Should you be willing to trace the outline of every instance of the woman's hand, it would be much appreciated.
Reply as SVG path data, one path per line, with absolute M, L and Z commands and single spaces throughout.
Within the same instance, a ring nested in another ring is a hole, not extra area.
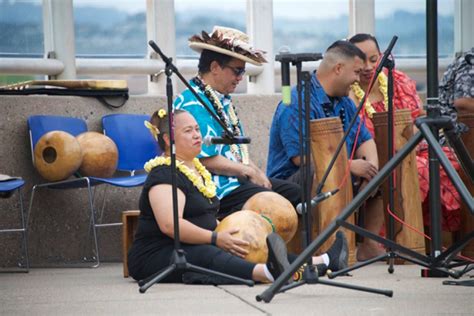
M 218 233 L 216 242 L 218 247 L 236 256 L 243 258 L 248 254 L 248 250 L 244 249 L 250 244 L 248 242 L 238 238 L 231 236 L 239 231 L 239 228 L 234 228 L 224 231 Z

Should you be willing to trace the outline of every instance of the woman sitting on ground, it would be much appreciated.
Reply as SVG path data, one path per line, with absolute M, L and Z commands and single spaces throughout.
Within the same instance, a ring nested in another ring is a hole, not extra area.
M 288 257 L 291 262 L 296 256 L 287 256 L 285 243 L 277 234 L 272 233 L 267 237 L 268 259 L 267 264 L 254 264 L 243 259 L 247 253 L 246 247 L 248 243 L 232 235 L 238 231 L 238 227 L 218 233 L 214 232 L 218 223 L 216 216 L 219 206 L 219 201 L 216 197 L 216 188 L 209 173 L 196 157 L 201 151 L 202 139 L 198 124 L 192 115 L 182 110 L 174 110 L 174 127 L 175 147 L 178 171 L 176 175 L 180 240 L 188 263 L 241 278 L 264 282 L 273 282 L 289 265 Z M 128 267 L 130 275 L 137 280 L 144 279 L 169 266 L 174 248 L 173 238 L 174 234 L 172 192 L 171 179 L 169 126 L 166 111 L 162 109 L 154 113 L 146 125 L 151 130 L 164 154 L 151 160 L 144 166 L 149 174 L 143 188 L 139 203 L 140 214 L 137 232 L 128 256 Z M 347 242 L 342 232 L 338 232 L 336 240 L 327 253 L 313 258 L 313 263 L 318 265 L 318 269 L 322 275 L 327 268 L 336 271 L 347 266 Z M 162 281 L 167 282 L 178 282 L 189 281 L 185 274 L 175 271 Z M 208 280 L 209 284 L 217 282 Z

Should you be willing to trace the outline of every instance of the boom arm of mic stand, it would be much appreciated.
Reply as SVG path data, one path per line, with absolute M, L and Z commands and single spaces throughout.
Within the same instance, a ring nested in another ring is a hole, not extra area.
M 329 174 L 332 169 L 339 154 L 345 142 L 360 113 L 362 109 L 362 105 L 364 104 L 367 97 L 367 92 L 363 98 L 360 102 L 358 107 L 349 125 L 337 147 L 335 153 L 332 158 L 321 180 L 318 185 L 316 192 L 316 195 L 320 194 Z M 374 78 L 377 78 L 379 74 L 382 70 L 398 38 L 397 36 L 394 36 L 390 42 L 388 47 L 384 53 L 380 63 L 376 69 L 375 73 Z
M 228 130 L 226 126 L 222 121 L 209 107 L 205 102 L 190 85 L 187 81 L 181 74 L 177 68 L 172 62 L 172 59 L 166 56 L 152 39 L 148 43 L 153 49 L 162 59 L 166 65 L 167 68 L 171 69 L 172 72 L 175 73 L 182 82 L 196 98 L 204 107 L 209 113 L 218 123 L 223 129 L 227 137 L 231 139 L 234 138 L 233 133 Z

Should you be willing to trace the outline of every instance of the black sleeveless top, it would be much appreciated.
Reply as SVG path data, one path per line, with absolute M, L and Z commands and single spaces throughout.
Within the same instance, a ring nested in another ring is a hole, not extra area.
M 148 176 L 141 193 L 139 204 L 140 213 L 137 230 L 133 244 L 129 252 L 129 267 L 146 264 L 147 257 L 152 255 L 164 247 L 173 244 L 173 239 L 166 235 L 160 230 L 151 207 L 149 197 L 149 191 L 153 186 L 161 184 L 167 184 L 171 185 L 171 166 L 162 165 L 152 169 Z M 182 191 L 186 197 L 186 201 L 184 207 L 183 218 L 202 228 L 210 230 L 214 230 L 217 226 L 216 215 L 219 208 L 219 201 L 216 196 L 212 199 L 206 198 L 193 184 L 184 174 L 178 171 L 176 176 L 177 188 Z M 172 212 L 172 208 L 168 211 Z

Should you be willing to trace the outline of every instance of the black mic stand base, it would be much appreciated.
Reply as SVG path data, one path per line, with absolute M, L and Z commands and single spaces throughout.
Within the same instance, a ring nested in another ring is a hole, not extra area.
M 384 295 L 389 297 L 393 297 L 393 291 L 389 290 L 383 290 L 348 284 L 340 283 L 332 281 L 323 280 L 319 279 L 317 267 L 313 265 L 306 265 L 304 269 L 303 276 L 301 281 L 294 282 L 282 287 L 278 293 L 282 293 L 288 290 L 299 287 L 306 284 L 312 285 L 319 284 L 349 289 L 367 292 L 371 293 Z M 265 293 L 261 295 L 257 295 L 256 298 L 257 301 L 263 301 L 268 303 L 272 299 L 269 297 L 264 295 Z
M 179 251 L 174 250 L 173 253 L 171 264 L 167 267 L 161 270 L 147 278 L 138 282 L 139 286 L 139 293 L 145 293 L 147 289 L 156 283 L 158 283 L 174 272 L 195 272 L 207 275 L 219 277 L 230 280 L 236 283 L 240 283 L 245 285 L 252 286 L 255 284 L 254 281 L 240 278 L 204 268 L 188 263 L 186 261 L 183 251 L 177 250 Z
M 443 285 L 450 285 L 467 286 L 474 287 L 474 280 L 467 280 L 459 281 L 449 280 L 445 280 L 447 281 L 443 281 Z

